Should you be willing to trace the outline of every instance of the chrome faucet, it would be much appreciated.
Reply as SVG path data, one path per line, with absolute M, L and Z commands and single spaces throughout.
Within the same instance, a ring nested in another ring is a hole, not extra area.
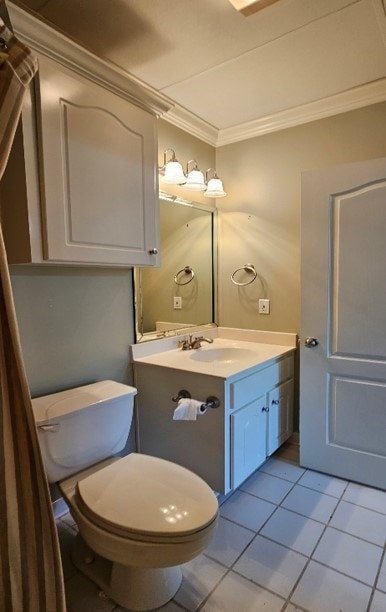
M 201 344 L 202 342 L 206 342 L 210 344 L 213 343 L 213 339 L 209 338 L 204 338 L 203 336 L 195 337 L 194 339 L 192 335 L 190 335 L 188 340 L 186 337 L 185 339 L 178 342 L 178 346 L 183 350 L 189 350 L 201 348 Z

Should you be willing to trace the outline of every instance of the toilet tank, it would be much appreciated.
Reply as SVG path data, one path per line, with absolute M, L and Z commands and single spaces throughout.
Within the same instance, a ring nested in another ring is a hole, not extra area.
M 40 446 L 49 483 L 53 483 L 68 477 L 121 451 L 126 443 L 132 421 L 134 398 L 138 390 L 127 385 L 107 380 L 32 399 L 32 407 L 37 427 Z

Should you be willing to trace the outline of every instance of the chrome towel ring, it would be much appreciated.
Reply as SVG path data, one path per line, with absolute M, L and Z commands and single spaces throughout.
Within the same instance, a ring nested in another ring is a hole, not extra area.
M 231 280 L 235 285 L 240 286 L 245 286 L 250 284 L 256 280 L 257 274 L 256 270 L 253 264 L 244 264 L 246 265 L 242 266 L 234 271 L 231 276 Z M 237 282 L 235 279 L 235 275 L 242 270 L 246 272 L 247 273 L 252 275 L 251 279 L 245 282 Z
M 175 276 L 174 275 L 174 280 L 175 284 L 181 286 L 189 284 L 193 279 L 195 275 L 195 274 L 193 270 L 190 266 L 185 266 L 183 269 L 179 270 Z M 190 276 L 186 282 L 181 282 L 182 280 L 182 275 L 186 274 Z

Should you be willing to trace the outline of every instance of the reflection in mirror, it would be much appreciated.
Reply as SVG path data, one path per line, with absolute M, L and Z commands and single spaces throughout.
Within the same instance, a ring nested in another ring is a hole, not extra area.
M 161 267 L 157 268 L 138 268 L 134 270 L 136 313 L 136 328 L 137 342 L 163 337 L 173 330 L 183 329 L 199 325 L 214 323 L 213 226 L 214 209 L 164 194 L 160 194 Z

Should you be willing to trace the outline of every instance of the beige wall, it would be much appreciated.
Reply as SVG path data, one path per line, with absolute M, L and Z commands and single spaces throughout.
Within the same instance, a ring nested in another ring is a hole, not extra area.
M 238 143 L 218 148 L 216 161 L 218 173 L 223 179 L 228 197 L 217 200 L 220 222 L 219 251 L 219 323 L 225 326 L 293 332 L 299 332 L 300 322 L 300 207 L 301 175 L 303 171 L 318 169 L 326 166 L 386 156 L 386 102 Z M 259 275 L 255 283 L 240 289 L 231 283 L 230 276 L 234 269 L 247 263 L 254 264 Z M 268 297 L 271 301 L 271 315 L 258 315 L 257 305 L 258 297 Z
M 92 268 L 36 266 L 11 266 L 11 278 L 26 370 L 32 397 L 104 379 L 111 379 L 130 384 L 132 378 L 128 360 L 128 346 L 134 340 L 132 304 L 131 270 L 121 270 Z

